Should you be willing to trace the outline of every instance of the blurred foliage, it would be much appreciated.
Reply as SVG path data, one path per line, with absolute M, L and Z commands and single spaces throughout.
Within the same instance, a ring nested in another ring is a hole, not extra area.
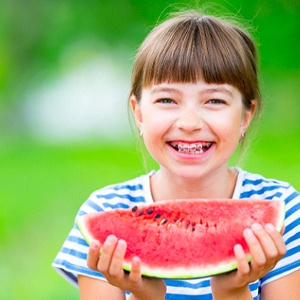
M 92 191 L 102 186 L 134 177 L 142 172 L 141 162 L 135 148 L 122 141 L 121 145 L 95 145 L 47 146 L 39 145 L 28 141 L 0 148 L 0 162 L 1 166 L 0 179 L 1 184 L 0 195 L 1 202 L 0 217 L 0 237 L 1 241 L 0 254 L 0 275 L 1 279 L 0 298 L 13 300 L 18 299 L 79 299 L 77 290 L 59 276 L 51 267 L 53 259 L 73 224 L 75 215 L 83 200 L 87 198 Z
M 64 55 L 67 49 L 81 40 L 85 41 L 86 45 L 90 50 L 82 49 L 81 55 L 83 60 L 92 52 L 101 51 L 101 43 L 104 42 L 114 49 L 123 47 L 129 49 L 133 52 L 145 35 L 154 24 L 176 6 L 195 6 L 193 1 L 180 1 L 180 5 L 168 1 L 134 0 L 119 0 L 115 1 L 93 0 L 82 1 L 74 0 L 29 0 L 25 1 L 17 0 L 1 0 L 0 21 L 0 95 L 3 101 L 18 101 L 20 95 L 32 81 L 42 82 L 62 71 L 63 66 L 72 64 L 72 58 Z M 254 33 L 260 45 L 263 71 L 272 72 L 299 71 L 300 65 L 299 56 L 299 41 L 298 36 L 300 31 L 299 16 L 299 9 L 300 5 L 298 0 L 250 1 L 232 1 L 214 1 L 216 7 L 218 2 L 231 13 L 240 15 L 252 22 L 257 31 Z M 199 5 L 206 4 L 211 1 L 199 1 Z
M 77 291 L 54 272 L 50 265 L 72 225 L 77 209 L 92 191 L 102 186 L 136 176 L 144 172 L 142 162 L 131 140 L 119 140 L 114 144 L 99 140 L 85 144 L 53 146 L 38 143 L 26 135 L 14 138 L 11 133 L 22 129 L 22 119 L 17 127 L 13 124 L 20 119 L 18 108 L 21 104 L 27 91 L 58 76 L 105 49 L 109 49 L 118 62 L 124 60 L 124 67 L 130 68 L 134 52 L 149 30 L 175 6 L 194 5 L 194 1 L 183 0 L 179 2 L 163 0 L 118 0 L 114 1 L 42 0 L 0 0 L 0 125 L 2 129 L 0 135 L 0 180 L 1 184 L 0 193 L 1 204 L 0 215 L 0 274 L 1 280 L 0 299 L 79 299 Z M 250 171 L 262 173 L 266 176 L 289 181 L 299 190 L 300 154 L 300 109 L 298 97 L 300 93 L 300 61 L 299 57 L 300 5 L 299 0 L 230 0 L 213 1 L 218 9 L 218 3 L 227 10 L 248 20 L 254 29 L 253 33 L 259 45 L 265 104 L 265 116 L 245 162 L 245 167 Z M 200 5 L 211 1 L 198 1 Z

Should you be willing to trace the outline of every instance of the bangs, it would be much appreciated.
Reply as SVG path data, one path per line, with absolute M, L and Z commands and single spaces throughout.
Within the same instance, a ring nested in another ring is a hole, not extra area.
M 169 20 L 152 31 L 141 47 L 137 56 L 135 69 L 138 71 L 133 74 L 133 83 L 140 80 L 140 86 L 135 88 L 147 87 L 152 84 L 158 84 L 164 82 L 196 82 L 201 79 L 209 83 L 230 84 L 238 88 L 248 99 L 254 99 L 256 95 L 251 95 L 252 87 L 247 84 L 257 77 L 256 70 L 256 49 L 251 39 L 243 32 L 236 27 L 220 21 L 212 17 L 198 16 L 193 18 L 181 16 L 181 17 Z M 137 95 L 137 97 L 140 91 L 136 90 Z

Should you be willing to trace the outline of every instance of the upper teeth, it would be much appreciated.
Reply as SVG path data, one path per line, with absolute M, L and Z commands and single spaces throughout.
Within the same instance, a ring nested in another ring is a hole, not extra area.
M 174 147 L 178 148 L 179 153 L 180 152 L 198 154 L 203 153 L 203 147 L 208 147 L 212 144 L 210 143 L 203 144 L 199 143 L 193 143 L 191 144 L 179 142 L 178 143 L 174 142 L 173 142 L 170 144 Z

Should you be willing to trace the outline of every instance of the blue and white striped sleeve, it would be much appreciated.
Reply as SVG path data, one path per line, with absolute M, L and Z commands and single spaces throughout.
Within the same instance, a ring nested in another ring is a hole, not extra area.
M 275 268 L 271 271 L 261 280 L 261 284 L 263 285 L 287 275 L 299 269 L 300 269 L 300 195 L 293 187 L 289 186 L 286 190 L 286 192 L 282 195 L 281 199 L 285 201 L 286 207 L 286 215 L 284 224 L 285 230 L 283 236 L 287 249 L 287 253 L 285 255 L 277 264 Z
M 52 265 L 54 269 L 58 271 L 64 278 L 77 287 L 78 285 L 78 281 L 77 279 L 78 275 L 85 275 L 91 277 L 106 280 L 99 272 L 94 271 L 87 267 L 86 262 L 89 246 L 83 237 L 77 226 L 76 221 L 73 227 L 59 252 L 55 258 Z M 77 215 L 85 215 L 83 214 L 104 210 L 99 204 L 94 201 L 96 196 L 95 194 L 92 194 L 88 200 L 82 205 Z
M 124 183 L 108 186 L 94 192 L 81 207 L 77 214 L 80 216 L 88 213 L 111 210 L 117 208 L 125 208 L 145 202 L 143 182 L 149 182 L 149 174 Z M 89 247 L 75 223 L 73 228 L 56 257 L 53 263 L 53 267 L 70 282 L 76 286 L 78 286 L 77 278 L 78 274 L 100 279 L 106 280 L 101 274 L 88 268 L 86 264 L 87 255 Z M 146 193 L 150 194 L 150 187 Z

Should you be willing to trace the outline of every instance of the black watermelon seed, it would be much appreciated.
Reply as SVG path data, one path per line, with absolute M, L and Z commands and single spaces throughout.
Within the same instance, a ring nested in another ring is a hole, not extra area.
M 156 219 L 160 218 L 162 216 L 160 215 L 162 214 L 158 213 L 153 217 Z
M 132 212 L 136 212 L 137 208 L 137 206 L 135 206 L 132 208 Z
M 145 212 L 141 211 L 138 213 L 138 216 L 144 215 L 142 214 Z
M 148 213 L 149 215 L 153 213 L 153 208 L 149 208 L 147 211 L 147 215 Z

